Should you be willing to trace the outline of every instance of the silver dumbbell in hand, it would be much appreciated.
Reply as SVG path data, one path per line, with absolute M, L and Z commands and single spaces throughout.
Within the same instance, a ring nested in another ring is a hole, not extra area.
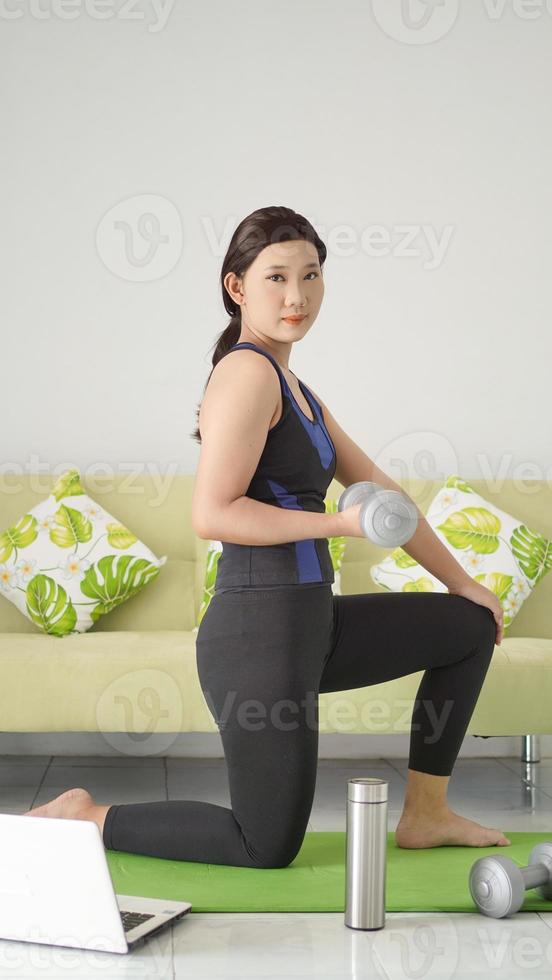
M 536 844 L 530 854 L 528 867 L 520 867 L 511 859 L 501 855 L 484 857 L 476 861 L 470 870 L 469 883 L 470 893 L 480 912 L 491 917 L 502 918 L 517 912 L 523 903 L 526 890 L 538 887 L 539 893 L 545 899 L 552 900 L 552 842 Z
M 338 510 L 341 511 L 356 504 L 363 503 L 359 516 L 362 533 L 374 543 L 382 547 L 391 548 L 399 547 L 411 538 L 416 530 L 418 517 L 417 509 L 410 499 L 399 491 L 387 490 L 374 482 L 364 481 L 355 483 L 346 488 L 339 498 Z

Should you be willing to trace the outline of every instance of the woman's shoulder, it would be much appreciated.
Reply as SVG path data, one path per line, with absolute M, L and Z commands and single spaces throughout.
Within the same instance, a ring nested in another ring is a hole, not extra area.
M 282 382 L 280 379 L 285 380 L 282 370 L 277 365 L 268 354 L 256 349 L 242 347 L 228 350 L 221 358 L 213 370 L 212 377 L 217 372 L 219 378 L 232 384 L 237 376 L 246 383 L 248 378 L 260 378 L 279 395 Z
M 222 404 L 227 397 L 234 401 L 242 396 L 244 401 L 247 393 L 253 388 L 258 389 L 259 395 L 274 402 L 274 408 L 278 404 L 280 389 L 278 376 L 269 359 L 261 355 L 257 351 L 247 348 L 240 348 L 229 351 L 221 357 L 213 369 L 206 390 L 204 398 Z

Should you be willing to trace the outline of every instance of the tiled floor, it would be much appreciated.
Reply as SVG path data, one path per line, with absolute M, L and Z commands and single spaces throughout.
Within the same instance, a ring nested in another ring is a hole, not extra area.
M 552 974 L 552 913 L 522 913 L 503 921 L 472 914 L 418 913 L 387 913 L 385 929 L 375 933 L 356 932 L 345 927 L 342 913 L 265 913 L 259 914 L 195 913 L 126 956 L 0 940 L 0 977 L 100 977 L 191 978 L 279 978 L 419 978 L 442 980 L 468 978 L 550 978 Z M 0 813 L 21 813 L 76 785 L 87 788 L 98 803 L 190 798 L 230 806 L 225 760 L 164 758 L 0 757 Z M 484 824 L 505 830 L 552 831 L 552 758 L 527 768 L 514 758 L 492 759 L 458 759 L 449 787 L 449 802 L 455 810 Z M 320 760 L 309 830 L 345 830 L 345 784 L 352 775 L 383 775 L 389 782 L 388 829 L 395 830 L 401 812 L 408 760 Z

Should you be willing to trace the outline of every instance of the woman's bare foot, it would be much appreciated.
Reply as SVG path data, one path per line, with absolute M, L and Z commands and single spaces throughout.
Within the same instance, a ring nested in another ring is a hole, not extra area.
M 414 814 L 404 810 L 395 832 L 396 845 L 402 848 L 427 848 L 439 846 L 454 845 L 477 847 L 486 847 L 494 845 L 507 846 L 512 842 L 499 830 L 486 827 L 476 822 L 463 817 L 446 807 L 430 814 Z
M 48 803 L 27 811 L 24 815 L 41 817 L 83 819 L 87 819 L 86 815 L 91 813 L 95 804 L 89 792 L 82 788 L 74 788 L 63 793 Z M 90 815 L 88 819 L 93 819 Z

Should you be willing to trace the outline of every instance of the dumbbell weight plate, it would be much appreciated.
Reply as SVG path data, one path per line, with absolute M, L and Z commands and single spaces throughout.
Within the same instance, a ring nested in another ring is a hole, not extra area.
M 338 504 L 338 510 L 341 511 L 358 503 L 366 497 L 375 493 L 377 489 L 380 489 L 378 484 L 368 481 L 364 481 L 352 484 L 344 490 L 339 499 Z
M 416 531 L 418 516 L 416 507 L 409 499 L 394 491 L 381 490 L 376 494 L 367 498 L 359 514 L 360 525 L 365 536 L 378 546 L 386 548 L 396 548 L 407 542 Z
M 481 912 L 490 917 L 501 918 L 507 916 L 520 908 L 524 898 L 525 890 L 523 879 L 518 867 L 512 859 L 500 855 L 482 858 L 476 861 L 471 869 L 469 877 L 469 889 L 473 900 Z

